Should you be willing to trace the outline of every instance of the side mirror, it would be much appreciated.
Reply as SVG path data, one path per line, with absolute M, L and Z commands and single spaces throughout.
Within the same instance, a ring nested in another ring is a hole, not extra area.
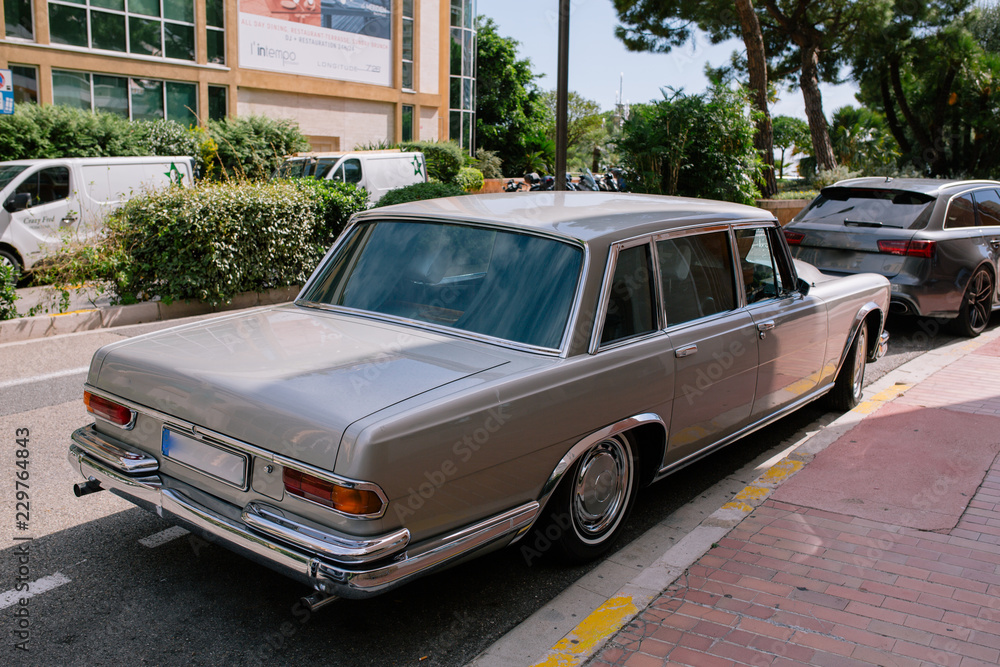
M 797 283 L 797 289 L 803 296 L 807 295 L 812 285 L 808 282 L 801 278 L 798 278 Z
M 32 198 L 30 193 L 17 193 L 8 198 L 3 205 L 4 209 L 11 213 L 19 211 L 31 207 L 32 203 Z

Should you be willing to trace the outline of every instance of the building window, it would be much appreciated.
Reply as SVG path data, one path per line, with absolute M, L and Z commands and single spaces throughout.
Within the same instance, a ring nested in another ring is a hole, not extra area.
M 37 68 L 30 66 L 24 66 L 11 64 L 10 68 L 12 72 L 14 100 L 15 104 L 28 103 L 38 103 L 38 81 Z
M 402 119 L 401 140 L 405 142 L 413 141 L 413 123 L 414 107 L 411 105 L 402 105 L 402 110 L 401 115 Z
M 91 111 L 103 111 L 117 114 L 133 120 L 146 120 L 169 119 L 185 125 L 197 124 L 197 84 L 188 83 L 124 77 L 73 71 L 53 70 L 53 100 L 55 104 L 60 104 Z
M 226 61 L 225 54 L 225 21 L 224 0 L 206 0 L 206 35 L 207 57 L 208 63 L 224 65 Z
M 208 88 L 208 105 L 209 119 L 214 120 L 221 120 L 226 118 L 228 113 L 227 96 L 227 87 L 223 86 L 214 86 L 210 85 Z
M 50 39 L 52 43 L 87 48 L 191 61 L 195 61 L 194 15 L 194 0 L 151 0 L 111 0 L 49 0 Z
M 475 7 L 474 0 L 451 0 L 450 59 L 449 136 L 471 154 L 474 148 L 475 68 L 476 37 L 474 27 Z
M 33 39 L 33 16 L 31 0 L 3 0 L 3 6 L 5 21 L 5 33 L 7 38 L 14 37 L 29 40 Z
M 413 74 L 414 70 L 413 56 L 414 26 L 414 0 L 403 0 L 402 5 L 402 62 L 401 66 L 402 82 L 402 88 L 405 90 L 414 90 Z

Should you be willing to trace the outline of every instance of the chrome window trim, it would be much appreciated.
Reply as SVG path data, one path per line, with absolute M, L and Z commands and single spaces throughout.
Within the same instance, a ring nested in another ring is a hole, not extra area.
M 284 456 L 263 448 L 243 442 L 168 414 L 118 397 L 108 392 L 96 388 L 89 384 L 85 384 L 85 389 L 119 403 L 144 415 L 162 422 L 163 427 L 169 426 L 185 435 L 201 440 L 205 439 L 212 444 L 223 444 L 239 452 L 273 463 L 315 476 L 322 480 L 350 489 L 366 490 L 374 492 L 382 502 L 381 510 L 376 514 L 359 515 L 355 514 L 348 514 L 324 505 L 319 505 L 327 510 L 350 519 L 379 519 L 385 514 L 389 501 L 383 490 L 376 483 L 352 479 L 334 474 L 328 471 Z M 248 472 L 248 478 L 252 476 L 252 468 Z
M 795 270 L 794 263 L 787 249 L 787 242 L 778 241 L 778 245 L 786 249 L 782 253 L 785 257 L 786 265 L 793 283 L 793 288 L 790 292 L 750 304 L 747 302 L 746 291 L 746 285 L 742 279 L 737 279 L 737 292 L 739 296 L 740 308 L 750 309 L 760 303 L 769 303 L 782 298 L 786 298 L 798 293 L 797 288 L 798 276 Z M 732 224 L 730 234 L 734 274 L 734 278 L 742 277 L 742 268 L 740 264 L 739 248 L 736 239 L 736 231 L 743 229 L 774 229 L 777 235 L 784 232 L 776 220 L 766 220 Z M 771 244 L 769 243 L 772 258 L 775 257 Z
M 662 314 L 662 322 L 661 329 L 669 331 L 678 331 L 693 323 L 702 322 L 727 315 L 741 308 L 740 292 L 737 286 L 734 258 L 732 224 L 728 223 L 722 223 L 713 225 L 699 226 L 690 226 L 682 229 L 659 233 L 652 236 L 654 255 L 653 261 L 656 271 L 658 292 L 661 296 L 660 303 Z M 725 233 L 730 246 L 730 260 L 731 278 L 735 302 L 733 308 L 672 325 L 667 318 L 660 274 L 657 243 L 662 241 L 699 235 L 709 233 Z
M 593 355 L 602 351 L 619 347 L 623 345 L 652 337 L 662 332 L 662 298 L 657 285 L 653 284 L 654 290 L 652 306 L 656 309 L 654 327 L 652 331 L 638 333 L 602 345 L 600 341 L 605 321 L 613 276 L 617 266 L 618 256 L 622 250 L 646 245 L 649 251 L 650 268 L 655 272 L 655 245 L 652 240 L 652 236 L 647 234 L 612 243 L 609 247 L 609 257 L 605 268 L 599 300 L 599 305 L 591 334 L 588 354 Z
M 976 192 L 988 190 L 993 190 L 1000 198 L 1000 183 L 993 187 L 980 187 L 973 191 L 973 197 L 977 215 L 977 221 L 976 228 L 989 230 L 996 229 L 1000 229 L 1000 224 L 996 225 L 985 225 L 979 223 L 979 202 L 975 195 Z
M 329 260 L 353 235 L 360 224 L 367 222 L 389 221 L 396 222 L 434 222 L 462 226 L 477 227 L 510 233 L 541 237 L 570 245 L 582 251 L 582 259 L 569 311 L 558 347 L 552 348 L 528 344 L 442 325 L 370 311 L 296 298 L 294 302 L 296 306 L 321 310 L 408 326 L 520 351 L 564 358 L 569 355 L 569 345 L 580 315 L 583 287 L 590 268 L 591 254 L 589 245 L 579 239 L 549 232 L 476 220 L 464 219 L 453 220 L 436 216 L 413 214 L 404 215 L 359 213 L 350 220 L 344 231 L 320 262 L 317 268 L 325 266 Z M 318 280 L 318 269 L 311 276 L 299 292 L 299 296 L 307 293 Z
M 976 229 L 980 228 L 978 221 L 978 206 L 973 195 L 977 188 L 971 188 L 949 196 L 941 220 L 941 230 L 954 232 L 967 229 Z M 948 219 L 948 214 L 955 199 L 966 195 L 970 195 L 970 202 L 972 203 L 974 218 L 974 224 L 970 226 L 951 227 L 947 225 Z

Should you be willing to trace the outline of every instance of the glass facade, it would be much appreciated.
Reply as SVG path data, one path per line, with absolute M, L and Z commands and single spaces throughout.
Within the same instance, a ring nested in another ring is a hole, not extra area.
M 124 77 L 84 72 L 53 70 L 53 102 L 86 110 L 112 112 L 134 120 L 148 120 L 167 119 L 176 121 L 184 125 L 197 124 L 197 84 L 191 83 Z
M 449 136 L 471 154 L 474 150 L 475 66 L 476 39 L 474 27 L 475 11 L 475 0 L 451 0 L 450 53 L 449 128 Z
M 49 0 L 50 43 L 93 49 L 191 61 L 195 60 L 194 0 L 151 0 Z M 212 53 L 212 40 L 209 39 L 209 52 Z
M 414 90 L 414 58 L 413 54 L 414 30 L 414 0 L 402 0 L 402 61 L 401 65 L 402 85 L 403 90 Z
M 207 59 L 208 63 L 219 64 L 225 64 L 226 60 L 225 53 L 225 22 L 224 0 L 206 0 L 206 33 Z
M 404 142 L 413 141 L 414 107 L 411 105 L 402 105 L 402 111 L 401 113 L 402 119 L 401 140 Z
M 10 64 L 10 68 L 12 72 L 14 100 L 15 104 L 26 103 L 38 103 L 38 72 L 36 67 Z
M 3 0 L 3 4 L 5 24 L 5 33 L 8 38 L 14 37 L 29 40 L 34 39 L 32 5 L 31 0 Z

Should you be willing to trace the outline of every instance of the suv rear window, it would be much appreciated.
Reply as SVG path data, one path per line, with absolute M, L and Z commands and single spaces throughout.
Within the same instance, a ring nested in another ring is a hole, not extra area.
M 799 221 L 836 226 L 883 227 L 918 229 L 925 227 L 929 219 L 934 200 L 932 196 L 920 193 L 899 190 L 837 187 L 823 188 L 820 194 L 796 220 Z

